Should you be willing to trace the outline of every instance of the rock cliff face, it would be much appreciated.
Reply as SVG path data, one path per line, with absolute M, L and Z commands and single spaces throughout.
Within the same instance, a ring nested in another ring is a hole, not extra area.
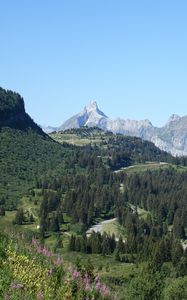
M 156 146 L 173 154 L 174 155 L 182 156 L 183 155 L 187 155 L 187 116 L 181 117 L 174 115 L 173 114 L 164 127 L 160 128 L 157 128 L 156 134 L 152 139 Z
M 152 123 L 148 120 L 130 120 L 120 119 L 112 120 L 105 115 L 98 107 L 96 102 L 94 101 L 86 106 L 82 112 L 74 116 L 69 119 L 58 128 L 56 128 L 57 131 L 69 129 L 74 128 L 79 128 L 85 126 L 92 127 L 96 126 L 106 131 L 110 131 L 114 133 L 118 133 L 126 135 L 139 137 L 145 140 L 151 141 L 158 147 L 162 150 L 166 151 L 174 155 L 182 156 L 183 155 L 187 155 L 187 116 L 183 117 L 176 115 L 172 115 L 169 119 L 165 126 L 158 128 L 152 125 Z

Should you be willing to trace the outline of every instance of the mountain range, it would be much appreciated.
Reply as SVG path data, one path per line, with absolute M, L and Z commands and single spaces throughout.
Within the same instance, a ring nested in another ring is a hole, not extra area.
M 119 118 L 115 120 L 112 120 L 107 116 L 99 109 L 96 101 L 91 101 L 83 110 L 83 111 L 73 116 L 66 121 L 59 127 L 43 127 L 44 132 L 49 133 L 53 131 L 63 131 L 69 129 L 75 128 L 79 128 L 84 126 L 93 127 L 97 126 L 105 131 L 112 131 L 110 132 L 131 136 L 135 136 L 152 142 L 158 147 L 162 150 L 166 151 L 176 156 L 182 156 L 187 155 L 187 116 L 181 117 L 177 115 L 173 114 L 164 126 L 160 128 L 153 126 L 151 122 L 147 119 L 143 120 L 135 120 L 123 119 Z

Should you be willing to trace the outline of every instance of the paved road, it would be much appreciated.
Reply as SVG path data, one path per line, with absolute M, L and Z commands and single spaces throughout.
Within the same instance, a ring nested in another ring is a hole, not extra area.
M 106 220 L 99 223 L 95 225 L 93 225 L 90 229 L 89 228 L 87 232 L 88 236 L 91 232 L 95 231 L 96 232 L 102 232 L 102 228 L 103 224 L 111 223 L 117 220 L 118 219 L 114 218 L 112 219 Z

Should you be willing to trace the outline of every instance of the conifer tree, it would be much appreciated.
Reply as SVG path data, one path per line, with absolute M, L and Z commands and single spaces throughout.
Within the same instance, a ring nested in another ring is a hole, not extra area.
M 24 221 L 24 215 L 23 208 L 21 208 L 17 210 L 14 221 L 13 222 L 13 223 L 18 225 L 22 225 Z
M 76 239 L 74 235 L 71 235 L 69 243 L 69 251 L 75 251 L 75 239 Z

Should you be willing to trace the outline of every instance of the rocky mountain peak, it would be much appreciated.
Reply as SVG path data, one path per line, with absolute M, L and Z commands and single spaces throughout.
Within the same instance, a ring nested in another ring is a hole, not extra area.
M 153 126 L 149 119 L 145 119 L 139 122 L 142 122 L 142 126 L 147 127 L 152 127 Z
M 99 119 L 100 118 L 109 118 L 99 109 L 96 101 L 92 101 L 86 106 L 85 107 L 83 113 L 83 114 L 87 115 L 87 117 L 92 119 L 93 118 Z M 91 121 L 93 122 L 93 120 L 88 120 L 86 121 L 89 123 Z
M 176 114 L 172 114 L 168 120 L 166 124 L 167 125 L 168 125 L 172 122 L 178 121 L 182 118 L 180 116 Z
M 96 101 L 90 101 L 90 103 L 87 103 L 89 104 L 85 106 L 85 109 L 87 112 L 96 111 L 98 110 L 98 106 Z

